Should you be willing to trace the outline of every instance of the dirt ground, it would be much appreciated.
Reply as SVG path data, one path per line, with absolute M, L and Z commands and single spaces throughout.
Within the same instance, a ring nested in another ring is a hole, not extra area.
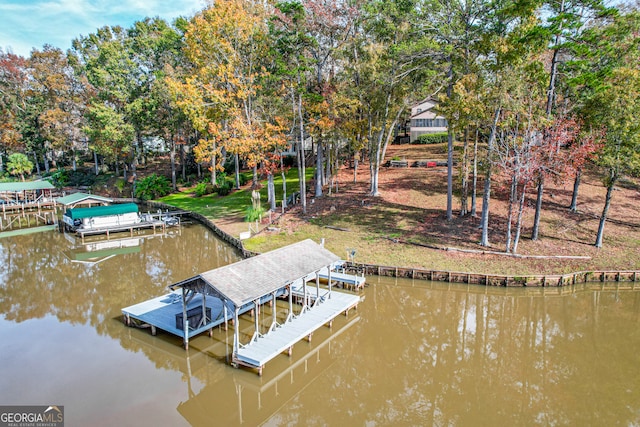
M 584 259 L 532 258 L 517 258 L 477 253 L 465 253 L 424 247 L 457 248 L 478 251 L 505 251 L 507 196 L 504 184 L 493 182 L 490 207 L 489 234 L 490 248 L 480 247 L 479 242 L 481 237 L 480 222 L 483 182 L 480 178 L 477 183 L 477 216 L 460 216 L 460 195 L 454 194 L 454 219 L 446 221 L 447 167 L 385 167 L 380 169 L 378 198 L 369 196 L 369 165 L 361 165 L 354 183 L 354 168 L 343 166 L 337 178 L 337 190 L 308 202 L 307 215 L 302 215 L 300 205 L 290 210 L 273 225 L 273 232 L 264 231 L 262 238 L 255 238 L 246 243 L 254 250 L 266 250 L 306 237 L 327 236 L 327 246 L 342 256 L 344 251 L 353 248 L 358 249 L 358 261 L 382 264 L 460 271 L 495 273 L 554 272 L 561 273 L 594 269 L 640 269 L 640 216 L 637 212 L 640 187 L 626 180 L 616 188 L 605 229 L 603 249 L 594 247 L 600 214 L 604 205 L 605 189 L 599 177 L 592 171 L 583 175 L 578 198 L 578 214 L 569 210 L 574 180 L 563 183 L 546 182 L 539 240 L 530 240 L 536 196 L 533 185 L 529 190 L 518 253 L 524 255 L 559 257 L 588 257 Z M 442 160 L 446 158 L 446 146 L 393 145 L 389 147 L 386 158 L 406 159 L 409 166 L 418 160 Z M 454 177 L 454 193 L 459 192 L 460 181 Z

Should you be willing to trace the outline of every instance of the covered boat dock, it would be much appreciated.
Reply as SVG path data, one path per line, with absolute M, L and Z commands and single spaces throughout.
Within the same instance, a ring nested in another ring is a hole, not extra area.
M 14 182 L 0 183 L 0 231 L 19 229 L 35 226 L 44 225 L 53 225 L 56 221 L 56 216 L 57 204 L 52 195 L 56 188 L 49 181 L 29 181 L 27 182 Z
M 135 320 L 150 326 L 153 332 L 158 328 L 183 338 L 185 349 L 189 344 L 189 337 L 210 330 L 214 327 L 232 321 L 234 325 L 232 364 L 256 368 L 260 375 L 265 364 L 283 352 L 291 353 L 294 344 L 305 337 L 311 338 L 312 333 L 325 324 L 330 324 L 335 317 L 357 306 L 361 299 L 358 295 L 332 290 L 331 267 L 340 261 L 339 257 L 311 240 L 305 240 L 282 248 L 203 273 L 169 286 L 171 292 L 166 295 L 122 309 L 127 325 Z M 260 325 L 259 316 L 254 315 L 254 331 L 249 342 L 240 343 L 239 315 L 252 310 L 257 314 L 262 304 L 270 303 L 275 306 L 277 297 L 287 297 L 289 306 L 284 321 L 279 322 L 275 314 L 267 326 Z M 328 274 L 328 287 L 320 288 L 320 273 L 324 269 Z M 294 313 L 294 296 L 300 304 Z M 315 281 L 314 286 L 309 286 L 308 281 Z

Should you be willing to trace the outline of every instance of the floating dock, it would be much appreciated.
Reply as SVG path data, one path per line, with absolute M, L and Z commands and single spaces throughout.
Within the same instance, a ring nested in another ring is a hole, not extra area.
M 363 289 L 366 283 L 366 279 L 364 275 L 350 274 L 339 270 L 342 270 L 342 263 L 336 263 L 336 265 L 332 266 L 330 274 L 328 268 L 324 268 L 319 272 L 319 276 L 322 281 L 328 281 L 330 276 L 332 281 L 342 287 L 348 288 L 352 290 L 359 290 Z
M 189 337 L 211 330 L 216 326 L 232 321 L 235 326 L 232 365 L 255 368 L 261 376 L 264 365 L 284 351 L 291 353 L 293 345 L 304 337 L 311 337 L 314 331 L 326 324 L 330 324 L 335 317 L 356 307 L 361 300 L 360 296 L 351 293 L 335 291 L 331 288 L 335 282 L 333 268 L 341 260 L 334 254 L 309 239 L 301 242 L 203 273 L 183 281 L 170 285 L 168 294 L 137 304 L 122 309 L 126 324 L 150 327 L 153 334 L 158 328 L 182 338 L 184 347 L 188 349 Z M 260 306 L 268 302 L 275 306 L 277 298 L 288 297 L 289 305 L 286 317 L 280 324 L 274 315 L 264 334 L 257 315 L 254 316 L 255 327 L 253 335 L 247 343 L 240 343 L 239 316 L 251 310 L 259 312 Z M 320 274 L 325 269 L 328 287 L 320 287 Z M 342 274 L 339 279 L 359 283 L 358 279 Z M 295 312 L 293 304 L 294 298 L 301 304 Z M 315 287 L 306 284 L 315 278 Z
M 163 295 L 122 309 L 126 324 L 130 326 L 147 327 L 151 329 L 152 335 L 156 335 L 158 328 L 187 340 L 192 336 L 205 332 L 210 332 L 212 328 L 233 320 L 233 311 L 228 306 L 226 311 L 222 300 L 215 298 L 206 298 L 206 295 L 195 293 L 186 305 L 188 328 L 188 334 L 185 334 L 185 329 L 183 325 L 178 323 L 183 317 L 182 295 L 180 290 L 176 290 Z M 238 311 L 240 315 L 255 309 L 253 304 L 247 304 Z M 206 322 L 201 316 L 203 306 L 206 307 Z M 271 298 L 262 298 L 262 303 L 268 302 Z M 203 321 L 194 324 L 194 319 Z

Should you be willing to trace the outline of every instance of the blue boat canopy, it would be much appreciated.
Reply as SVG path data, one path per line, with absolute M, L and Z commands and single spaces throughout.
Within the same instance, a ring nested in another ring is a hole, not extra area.
M 64 215 L 73 219 L 80 219 L 94 217 L 98 217 L 115 215 L 119 215 L 127 213 L 138 213 L 138 205 L 134 203 L 126 203 L 124 204 L 117 204 L 105 206 L 100 206 L 84 208 L 76 208 L 67 210 Z

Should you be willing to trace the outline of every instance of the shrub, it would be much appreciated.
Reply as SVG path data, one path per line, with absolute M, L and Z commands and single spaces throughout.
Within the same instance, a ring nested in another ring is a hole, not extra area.
M 228 179 L 221 180 L 223 181 L 218 180 L 218 182 L 216 186 L 216 192 L 217 192 L 219 196 L 224 196 L 228 195 L 231 191 L 234 185 L 234 182 Z
M 126 180 L 123 178 L 117 178 L 115 182 L 115 186 L 118 190 L 120 194 L 122 194 L 124 190 L 126 184 Z
M 201 197 L 207 194 L 211 194 L 210 188 L 212 187 L 210 183 L 205 182 L 201 182 L 197 184 L 196 185 L 194 189 L 194 193 L 196 197 Z
M 136 183 L 135 196 L 142 200 L 148 200 L 162 197 L 170 193 L 170 184 L 167 178 L 163 176 L 159 176 L 155 174 L 152 174 L 144 178 L 143 178 Z
M 49 174 L 45 174 L 45 179 L 48 181 L 58 189 L 60 189 L 68 185 L 70 180 L 69 179 L 69 175 L 65 169 L 59 169 Z
M 414 142 L 414 144 L 435 144 L 440 143 L 447 142 L 448 138 L 448 134 L 445 132 L 438 133 L 433 133 L 423 134 L 418 137 Z
M 253 208 L 255 207 L 251 206 L 246 209 L 245 221 L 250 222 L 258 221 L 262 219 L 262 217 L 265 213 L 265 209 L 261 207 Z

